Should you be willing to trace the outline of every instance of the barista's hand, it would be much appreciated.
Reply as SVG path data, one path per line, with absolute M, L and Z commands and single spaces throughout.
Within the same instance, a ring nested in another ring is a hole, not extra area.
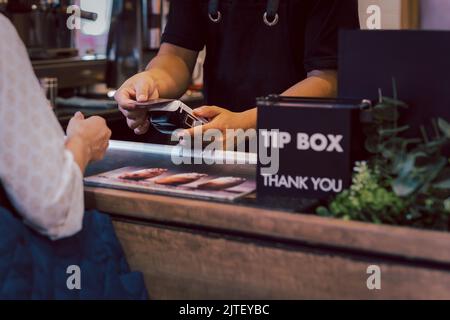
M 146 110 L 139 110 L 135 109 L 135 102 L 146 102 L 146 101 L 159 98 L 159 93 L 155 81 L 147 71 L 144 71 L 128 79 L 117 91 L 115 95 L 115 100 L 118 102 L 120 111 L 122 112 L 127 119 L 128 126 L 137 134 L 144 134 L 148 131 L 150 123 L 149 124 L 148 113 Z
M 222 140 L 223 146 L 226 150 L 235 145 L 236 141 L 230 141 L 226 134 L 227 129 L 241 129 L 245 130 L 255 128 L 256 126 L 256 109 L 252 109 L 247 111 L 238 113 L 229 111 L 229 110 L 215 106 L 204 106 L 194 110 L 194 115 L 208 119 L 210 121 L 201 127 L 202 133 L 210 129 L 216 129 L 221 131 L 222 135 Z M 194 128 L 183 130 L 182 135 L 187 135 L 194 136 Z

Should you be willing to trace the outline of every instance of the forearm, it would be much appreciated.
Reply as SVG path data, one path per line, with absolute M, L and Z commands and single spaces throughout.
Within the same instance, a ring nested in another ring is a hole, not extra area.
M 156 83 L 160 97 L 167 98 L 179 98 L 185 93 L 191 81 L 191 72 L 188 66 L 183 59 L 173 54 L 159 54 L 147 65 L 146 71 Z
M 314 71 L 308 74 L 308 78 L 296 84 L 282 93 L 282 96 L 314 97 L 332 98 L 337 96 L 337 73 L 333 70 L 328 70 L 324 71 Z M 241 113 L 243 121 L 242 124 L 244 129 L 251 128 L 256 128 L 257 122 L 257 108 L 253 108 Z
M 74 163 L 72 155 L 65 149 L 62 129 L 52 110 L 48 107 L 48 103 L 41 89 L 35 76 L 25 48 L 10 21 L 0 14 L 0 39 L 9 39 L 7 44 L 15 49 L 7 50 L 6 46 L 0 45 L 0 59 L 7 62 L 9 68 L 3 69 L 7 64 L 0 64 L 0 133 L 0 177 L 14 206 L 23 217 L 26 222 L 41 233 L 53 238 L 59 238 L 74 234 L 80 230 L 84 211 L 83 194 L 83 185 L 81 172 Z M 24 132 L 23 123 L 33 124 L 33 130 L 29 132 Z M 10 79 L 21 79 L 20 85 Z M 80 164 L 85 162 L 80 160 Z
M 249 129 L 256 128 L 257 124 L 257 108 L 252 108 L 241 113 L 242 123 L 241 127 L 245 130 Z
M 337 72 L 333 70 L 325 70 L 321 71 L 317 70 L 309 73 L 307 78 L 288 89 L 281 94 L 283 96 L 312 97 L 323 98 L 333 98 L 337 96 Z

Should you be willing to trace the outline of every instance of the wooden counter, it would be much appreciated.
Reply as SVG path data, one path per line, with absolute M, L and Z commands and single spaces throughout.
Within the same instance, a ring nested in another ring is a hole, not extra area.
M 87 187 L 85 195 L 87 208 L 94 208 L 112 214 L 117 234 L 127 255 L 131 267 L 144 273 L 151 298 L 160 299 L 312 299 L 318 298 L 343 299 L 450 299 L 450 234 L 337 220 L 310 215 L 297 214 L 285 211 L 256 208 L 251 206 L 211 202 L 98 188 Z M 368 276 L 366 270 L 369 265 L 378 265 L 381 269 L 381 290 L 368 290 L 366 283 Z

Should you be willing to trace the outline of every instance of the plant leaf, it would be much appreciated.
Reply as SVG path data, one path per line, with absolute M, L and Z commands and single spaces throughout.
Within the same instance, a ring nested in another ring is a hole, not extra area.
M 417 153 L 415 154 L 408 154 L 405 159 L 403 163 L 397 163 L 396 166 L 399 177 L 405 177 L 410 175 L 415 168 L 415 163 L 417 158 L 426 154 Z
M 443 134 L 448 138 L 450 138 L 450 124 L 445 120 L 441 118 L 439 118 L 438 121 L 438 125 Z
M 379 104 L 375 106 L 373 111 L 373 115 L 375 119 L 385 121 L 389 121 L 393 122 L 398 120 L 399 118 L 399 113 L 396 107 L 388 106 L 384 104 Z
M 408 130 L 409 128 L 409 126 L 404 126 L 400 127 L 391 129 L 381 129 L 378 131 L 381 136 L 384 137 L 392 135 L 395 135 L 403 132 Z
M 441 189 L 450 190 L 450 179 L 446 180 L 440 182 L 433 185 L 433 187 L 437 189 Z
M 411 195 L 417 190 L 419 189 L 422 183 L 422 180 L 418 178 L 411 175 L 407 176 L 399 177 L 392 182 L 392 188 L 396 195 L 400 197 L 407 197 Z
M 324 217 L 328 217 L 332 216 L 332 213 L 325 207 L 318 207 L 316 210 L 317 215 Z
M 400 107 L 407 108 L 408 108 L 408 105 L 404 102 L 397 99 L 392 98 L 383 96 L 382 99 L 383 102 L 389 104 Z
M 370 136 L 372 137 L 367 138 L 365 142 L 365 147 L 368 152 L 376 154 L 377 153 L 380 151 L 380 145 L 379 145 L 377 137 L 376 137 Z

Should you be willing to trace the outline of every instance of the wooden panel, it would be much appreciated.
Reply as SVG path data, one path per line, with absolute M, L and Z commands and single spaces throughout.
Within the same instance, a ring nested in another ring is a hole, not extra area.
M 366 261 L 357 257 L 342 256 L 327 252 L 306 251 L 301 248 L 287 248 L 241 241 L 185 232 L 181 230 L 172 230 L 115 221 L 115 228 L 132 268 L 143 272 L 151 298 L 156 299 L 314 299 L 318 298 L 337 299 L 450 299 L 450 273 L 440 270 L 426 269 L 374 260 Z M 382 272 L 382 289 L 378 291 L 369 291 L 366 286 L 366 267 L 371 264 L 379 264 Z
M 359 250 L 385 255 L 393 255 L 403 257 L 413 261 L 423 259 L 434 262 L 450 264 L 450 233 L 426 231 L 402 227 L 382 226 L 365 223 L 345 221 L 311 215 L 294 214 L 282 211 L 271 210 L 239 205 L 219 203 L 121 191 L 98 188 L 86 188 L 85 200 L 87 208 L 94 208 L 105 212 L 152 221 L 164 224 L 182 224 L 222 230 L 226 232 L 240 232 L 252 235 L 284 240 L 305 242 L 311 245 L 320 245 L 333 246 L 337 248 Z
M 402 29 L 418 29 L 420 26 L 420 1 L 418 0 L 402 0 L 401 17 Z

